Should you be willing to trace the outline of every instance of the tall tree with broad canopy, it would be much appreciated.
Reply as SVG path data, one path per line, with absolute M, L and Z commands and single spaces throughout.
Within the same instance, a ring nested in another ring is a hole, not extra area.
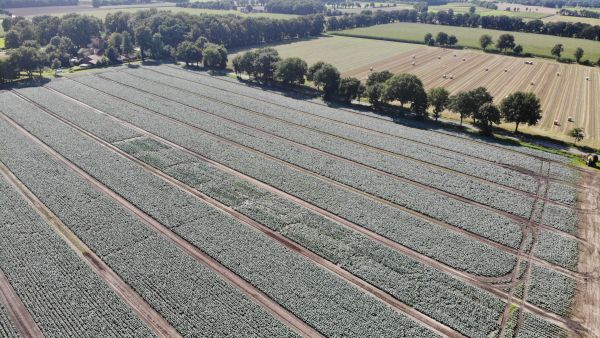
M 561 57 L 561 54 L 564 50 L 564 48 L 562 44 L 556 44 L 551 50 L 551 54 L 559 58 Z
M 137 26 L 134 31 L 135 39 L 140 49 L 140 56 L 143 61 L 145 57 L 146 52 L 152 48 L 152 31 L 148 27 L 144 26 Z
M 493 104 L 488 102 L 484 104 L 474 113 L 473 117 L 475 121 L 475 125 L 480 128 L 481 133 L 487 135 L 491 135 L 493 128 L 493 124 L 499 124 L 501 119 L 501 114 L 498 108 Z
M 411 108 L 418 116 L 426 115 L 427 101 L 427 96 L 421 80 L 413 74 L 401 73 L 393 76 L 384 83 L 382 91 L 382 97 L 384 102 L 395 101 L 399 101 L 403 106 L 407 103 L 411 103 Z
M 211 43 L 207 43 L 203 50 L 203 63 L 205 67 L 212 68 L 225 69 L 227 65 L 227 61 L 228 55 L 227 50 L 222 45 L 218 45 Z
M 441 87 L 435 87 L 430 90 L 427 96 L 428 98 L 428 103 L 433 109 L 433 116 L 437 121 L 443 111 L 447 108 L 450 102 L 450 94 L 445 88 Z
M 277 80 L 287 84 L 296 83 L 303 84 L 308 70 L 308 66 L 305 61 L 297 57 L 291 57 L 282 60 L 278 63 L 276 68 L 275 77 Z
M 256 51 L 256 57 L 253 63 L 253 68 L 256 75 L 263 83 L 268 83 L 273 81 L 276 67 L 277 63 L 281 60 L 278 51 L 273 48 L 267 47 L 269 48 L 261 48 Z
M 580 63 L 580 61 L 584 54 L 584 50 L 580 47 L 579 47 L 575 50 L 574 55 L 575 58 L 577 63 Z
M 324 94 L 323 96 L 325 100 L 331 99 L 338 91 L 340 83 L 340 74 L 336 67 L 330 64 L 325 63 L 314 73 L 313 78 L 315 85 L 322 88 Z
M 534 93 L 528 92 L 520 92 L 520 91 L 511 94 L 502 100 L 500 104 L 500 110 L 505 121 L 517 123 L 516 124 L 514 132 L 517 133 L 518 129 L 520 123 L 525 123 L 528 125 L 535 125 L 541 118 L 541 108 L 540 101 Z
M 513 49 L 515 46 L 515 40 L 513 35 L 509 34 L 501 34 L 498 38 L 496 44 L 496 48 L 502 51 L 502 52 L 506 52 L 509 49 Z
M 345 103 L 349 103 L 353 100 L 359 98 L 363 95 L 365 91 L 365 86 L 357 78 L 351 77 L 346 77 L 341 79 L 339 90 L 339 95 Z
M 177 46 L 175 53 L 177 59 L 185 62 L 188 67 L 192 62 L 197 64 L 202 61 L 202 51 L 193 43 L 189 41 L 184 41 Z
M 493 37 L 487 34 L 482 34 L 479 40 L 480 47 L 484 50 L 493 43 Z

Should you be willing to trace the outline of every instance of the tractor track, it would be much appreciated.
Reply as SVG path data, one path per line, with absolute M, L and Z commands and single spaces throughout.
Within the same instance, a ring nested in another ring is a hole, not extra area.
M 312 172 L 280 159 L 271 156 L 232 141 L 211 133 L 201 128 L 170 117 L 115 96 L 110 94 L 107 94 L 119 100 L 124 101 L 141 108 L 153 114 L 189 129 L 208 135 L 224 143 L 269 159 L 293 169 L 294 170 L 322 180 L 342 189 L 347 190 L 371 200 L 399 210 L 462 235 L 472 238 L 501 250 L 512 254 L 516 254 L 516 249 L 494 241 L 479 235 L 446 223 L 393 203 L 379 197 L 371 195 L 360 190 L 340 183 L 336 181 Z M 586 278 L 583 274 L 569 270 L 560 266 L 537 257 L 531 258 L 540 264 L 558 272 L 577 279 Z M 78 102 L 80 101 L 68 95 L 50 88 L 47 89 Z M 105 113 L 111 116 L 111 114 Z
M 346 122 L 324 117 L 280 104 L 227 90 L 195 81 L 152 70 L 158 73 L 189 81 L 224 91 L 247 97 L 284 108 L 338 123 L 341 123 L 361 130 L 384 135 L 405 140 L 413 143 L 417 143 L 431 148 L 433 146 L 424 142 L 363 127 L 357 126 Z M 582 171 L 582 170 L 559 161 L 547 159 L 543 157 L 522 152 L 486 142 L 434 130 L 429 129 L 428 132 L 435 133 L 473 143 L 481 144 L 517 154 L 555 163 L 564 167 L 575 170 Z M 241 83 L 210 76 L 199 72 L 189 70 L 179 67 L 167 65 L 165 67 L 205 77 L 248 88 L 252 88 L 251 86 Z M 514 170 L 514 166 L 497 162 L 461 152 L 454 149 L 440 146 L 439 148 L 463 155 L 477 160 L 487 162 L 499 166 Z M 356 111 L 346 108 L 337 107 L 333 109 L 341 110 L 355 115 L 388 123 L 397 124 L 389 119 L 362 114 Z M 549 180 L 579 187 L 577 184 L 566 180 L 548 177 Z M 323 103 L 308 100 L 303 102 L 325 107 L 332 109 L 333 108 Z M 276 95 L 285 96 L 279 93 L 272 91 L 268 92 Z M 523 171 L 533 176 L 530 170 Z M 148 67 L 143 69 L 150 69 Z
M 0 112 L 0 116 L 16 129 L 58 161 L 87 181 L 98 191 L 110 197 L 149 227 L 200 263 L 210 269 L 230 284 L 244 294 L 286 325 L 299 334 L 306 337 L 323 337 L 320 333 L 274 301 L 261 291 L 237 275 L 210 256 L 203 252 L 187 241 L 148 215 L 75 164 L 63 156 L 51 147 L 39 139 L 9 117 Z
M 329 152 L 310 146 L 305 145 L 260 129 L 241 123 L 195 107 L 187 104 L 181 103 L 164 96 L 130 86 L 105 77 L 99 76 L 101 78 L 106 80 L 141 92 L 151 96 L 177 103 L 200 112 L 210 115 L 241 127 L 281 141 L 296 147 L 321 155 L 332 158 L 369 171 L 377 174 L 382 175 L 403 183 L 409 184 L 434 193 L 474 206 L 481 208 L 511 219 L 519 224 L 523 228 L 525 223 L 529 223 L 530 219 L 513 214 L 464 197 L 459 195 L 436 188 L 427 185 L 407 178 L 398 176 L 362 163 L 357 162 Z M 578 241 L 583 244 L 588 245 L 586 241 L 571 234 L 552 227 L 543 227 L 546 229 Z M 104 91 L 98 90 L 113 97 L 120 98 Z M 309 169 L 304 169 L 319 175 L 321 175 Z M 394 204 L 396 203 L 385 198 L 382 198 Z M 191 125 L 190 123 L 178 120 L 183 123 Z M 256 150 L 263 154 L 268 155 L 262 151 Z M 371 193 L 366 193 L 372 196 L 376 196 Z M 80 83 L 74 79 L 73 81 Z M 130 104 L 135 104 L 129 101 Z M 141 107 L 147 109 L 147 107 Z M 164 116 L 164 114 L 158 113 Z M 284 160 L 282 161 L 290 163 Z
M 321 268 L 337 275 L 350 284 L 386 304 L 399 313 L 407 316 L 418 322 L 425 327 L 444 336 L 453 337 L 464 337 L 463 335 L 451 328 L 431 318 L 397 299 L 388 293 L 354 275 L 331 262 L 317 255 L 285 237 L 228 206 L 199 191 L 126 153 L 115 146 L 103 140 L 82 128 L 62 118 L 40 105 L 25 98 L 21 98 L 41 109 L 49 115 L 122 157 L 135 163 L 147 171 L 184 192 L 237 220 L 243 224 L 259 231 L 294 252 L 308 259 Z M 313 337 L 323 337 L 320 333 L 311 328 L 310 330 L 302 330 L 301 333 Z M 146 214 L 131 203 L 126 202 L 130 207 L 135 208 L 137 213 Z M 98 180 L 97 182 L 109 190 L 111 190 Z M 171 232 L 162 225 L 157 224 L 164 228 L 165 232 Z M 249 284 L 257 292 L 263 292 Z M 215 262 L 218 262 L 206 254 L 202 253 Z M 232 274 L 226 267 L 221 266 Z M 275 303 L 279 307 L 284 310 L 279 304 Z M 69 161 L 73 166 L 77 165 Z M 269 297 L 265 293 L 263 297 Z M 186 241 L 189 246 L 193 245 Z M 179 236 L 175 234 L 171 236 Z M 242 279 L 236 275 L 237 278 Z
M 1 269 L 0 270 L 0 302 L 4 307 L 9 318 L 22 338 L 45 338 L 42 332 L 26 307 L 18 295 Z
M 81 240 L 32 192 L 4 164 L 0 161 L 0 174 L 4 176 L 7 180 L 30 204 L 59 237 L 63 239 L 71 250 L 97 275 L 108 285 L 121 300 L 130 307 L 133 311 L 153 332 L 158 337 L 174 337 L 172 338 L 182 337 L 170 323 L 165 319 L 132 288 L 125 282 L 105 263 Z
M 357 141 L 348 138 L 296 123 L 292 122 L 247 108 L 228 102 L 188 90 L 163 83 L 159 81 L 150 79 L 128 72 L 127 75 L 168 87 L 189 93 L 199 97 L 247 111 L 253 114 L 257 115 L 289 125 L 294 127 L 311 131 L 320 134 L 335 138 L 342 141 L 358 145 L 378 153 L 395 157 L 399 159 L 414 161 L 429 166 L 434 167 L 453 174 L 489 184 L 498 187 L 509 190 L 513 192 L 533 198 L 536 198 L 535 193 L 528 192 L 508 185 L 492 181 L 440 165 L 433 163 L 411 156 L 397 153 L 384 149 L 373 146 Z M 547 202 L 571 208 L 572 206 L 558 201 L 548 200 Z M 111 80 L 99 74 L 100 77 Z
M 338 275 L 360 289 L 390 306 L 399 312 L 412 318 L 432 330 L 449 337 L 463 337 L 463 335 L 444 324 L 440 323 L 397 299 L 393 296 L 318 255 L 245 215 L 201 192 L 124 152 L 115 146 L 101 139 L 90 132 L 68 121 L 36 103 L 24 98 L 53 117 L 127 159 L 139 165 L 148 171 L 185 192 L 240 221 L 244 224 L 254 228 L 280 243 L 291 250 L 307 258 L 323 268 Z M 423 263 L 433 262 L 441 271 L 467 283 L 487 291 L 503 299 L 503 298 L 512 299 L 510 295 L 485 283 L 480 282 L 467 274 L 457 271 L 421 254 L 413 255 L 409 249 L 405 251 L 401 245 L 369 231 L 357 225 L 322 210 L 323 214 L 330 215 L 333 221 L 370 238 L 379 241 L 383 244 L 408 255 L 420 261 L 421 257 L 426 258 Z M 524 304 L 530 312 L 536 313 L 568 330 L 563 319 L 551 313 L 532 304 Z M 163 143 L 163 139 L 141 128 L 132 125 L 75 99 L 68 98 L 90 108 L 104 116 L 108 116 L 124 125 L 133 127 L 141 132 Z M 211 160 L 206 159 L 209 164 L 227 172 L 231 172 L 242 179 L 247 176 Z M 309 203 L 282 192 L 281 196 L 290 197 L 292 201 L 312 210 Z M 204 157 L 164 139 L 168 145 L 172 145 L 204 161 Z M 278 189 L 248 177 L 248 178 L 272 192 L 278 193 Z

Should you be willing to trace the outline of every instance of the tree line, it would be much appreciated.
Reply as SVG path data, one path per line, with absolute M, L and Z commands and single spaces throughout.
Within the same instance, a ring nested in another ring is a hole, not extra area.
M 72 13 L 61 17 L 53 16 L 40 16 L 29 19 L 21 17 L 8 17 L 3 20 L 2 26 L 5 31 L 5 44 L 9 51 L 9 58 L 2 61 L 0 68 L 0 80 L 5 81 L 16 77 L 20 71 L 32 76 L 34 72 L 41 72 L 46 67 L 58 68 L 71 66 L 71 58 L 77 55 L 78 50 L 87 46 L 91 37 L 104 37 L 110 46 L 106 49 L 102 63 L 117 63 L 123 55 L 136 55 L 136 46 L 142 59 L 148 56 L 158 59 L 174 58 L 190 63 L 202 63 L 222 69 L 227 64 L 226 48 L 281 41 L 285 39 L 304 38 L 321 34 L 324 27 L 324 19 L 322 15 L 309 16 L 287 19 L 274 19 L 263 17 L 242 17 L 231 15 L 195 15 L 150 9 L 133 13 L 123 12 L 108 13 L 104 21 L 94 17 Z
M 186 2 L 181 2 L 176 4 L 177 7 L 194 8 L 208 9 L 217 10 L 236 10 L 237 6 L 235 2 L 230 0 L 219 0 L 217 1 L 208 1 Z
M 405 73 L 393 74 L 389 71 L 371 72 L 364 85 L 355 77 L 342 77 L 336 67 L 324 62 L 317 62 L 309 67 L 305 61 L 296 57 L 282 59 L 274 48 L 261 48 L 238 54 L 232 61 L 234 71 L 237 76 L 246 73 L 249 77 L 264 84 L 279 83 L 286 85 L 303 84 L 308 80 L 313 82 L 317 89 L 322 92 L 324 100 L 336 100 L 348 103 L 364 97 L 369 101 L 374 109 L 380 109 L 396 101 L 402 106 L 408 105 L 411 111 L 419 117 L 424 118 L 431 116 L 437 120 L 446 109 L 459 114 L 461 126 L 465 118 L 470 118 L 483 134 L 491 134 L 494 126 L 502 121 L 515 123 L 515 134 L 520 124 L 535 125 L 541 118 L 541 104 L 535 94 L 528 92 L 516 92 L 506 97 L 497 105 L 493 104 L 494 99 L 485 88 L 481 87 L 468 91 L 461 91 L 452 96 L 445 88 L 435 87 L 426 92 L 422 82 L 417 76 Z
M 512 0 L 508 2 L 530 6 L 540 6 L 550 8 L 577 7 L 600 7 L 600 0 Z
M 96 8 L 103 6 L 106 6 L 125 5 L 151 3 L 151 0 L 92 0 L 92 6 Z
M 268 0 L 265 5 L 264 8 L 266 12 L 277 13 L 292 14 L 303 15 L 321 13 L 325 12 L 326 7 L 325 7 L 324 3 L 318 0 Z
M 415 22 L 453 26 L 490 29 L 531 33 L 595 40 L 600 40 L 600 25 L 593 25 L 585 23 L 557 22 L 544 22 L 538 19 L 525 22 L 522 18 L 502 15 L 498 16 L 481 16 L 475 13 L 455 13 L 451 10 L 434 12 L 412 10 L 374 11 L 367 10 L 357 14 L 348 14 L 338 17 L 328 17 L 327 22 L 327 29 L 331 31 L 342 30 L 395 22 Z

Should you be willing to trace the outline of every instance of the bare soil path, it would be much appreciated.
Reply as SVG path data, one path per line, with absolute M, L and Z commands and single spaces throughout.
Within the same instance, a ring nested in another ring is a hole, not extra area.
M 20 335 L 24 338 L 43 338 L 44 336 L 29 312 L 4 274 L 0 269 L 0 302 L 3 304 L 8 316 L 11 320 Z

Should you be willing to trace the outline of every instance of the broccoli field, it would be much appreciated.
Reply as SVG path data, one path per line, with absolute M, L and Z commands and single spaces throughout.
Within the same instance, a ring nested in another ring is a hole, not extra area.
M 430 122 L 381 116 L 354 108 L 328 106 L 316 99 L 272 90 L 170 65 L 113 68 L 54 79 L 42 86 L 0 90 L 0 337 L 593 337 L 600 333 L 598 174 L 572 165 L 568 157 L 442 128 Z

